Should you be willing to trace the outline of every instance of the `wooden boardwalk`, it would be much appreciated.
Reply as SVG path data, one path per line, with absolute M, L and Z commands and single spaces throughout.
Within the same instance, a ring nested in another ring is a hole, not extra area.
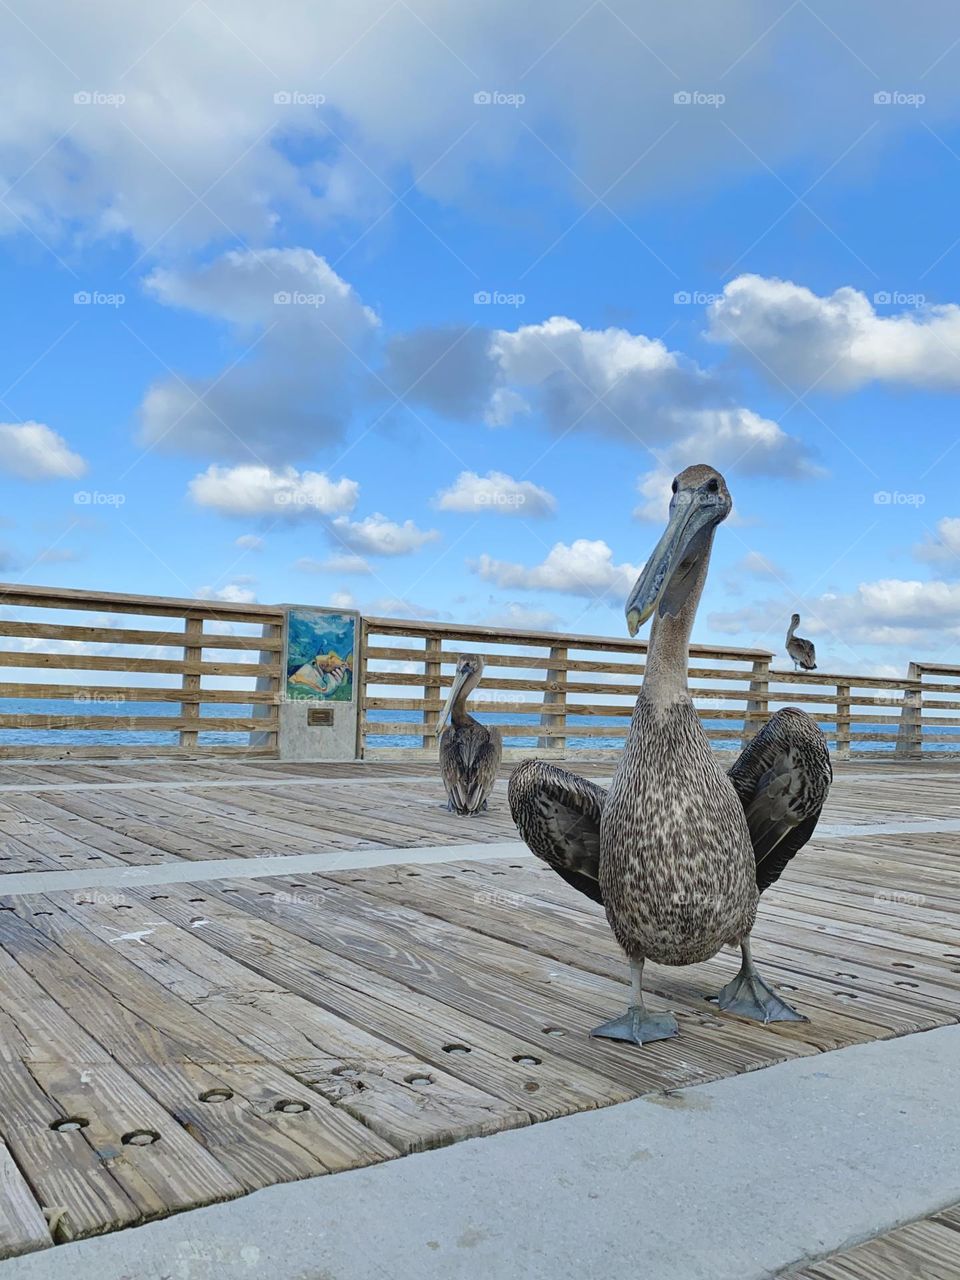
M 448 814 L 434 769 L 416 764 L 317 766 L 209 760 L 4 766 L 0 787 L 0 1254 L 23 1252 L 242 1194 L 273 1183 L 343 1170 L 656 1092 L 668 1091 L 852 1044 L 917 1032 L 957 1021 L 960 1013 L 960 765 L 950 763 L 841 766 L 820 834 L 762 901 L 754 951 L 765 974 L 811 1021 L 766 1028 L 716 1012 L 708 1000 L 738 967 L 733 953 L 691 968 L 650 970 L 653 997 L 679 1015 L 680 1037 L 640 1049 L 589 1039 L 587 1031 L 626 1003 L 625 964 L 601 912 L 519 849 L 419 862 L 430 847 L 516 840 L 501 781 L 488 812 L 473 821 Z M 303 874 L 271 875 L 270 857 L 309 854 L 324 860 Z M 171 884 L 165 872 L 186 860 L 197 864 L 195 879 Z M 211 862 L 247 859 L 245 873 L 224 875 Z M 372 868 L 358 854 L 409 849 Z M 2 881 L 33 872 L 28 892 Z M 820 1265 L 810 1276 L 861 1275 Z

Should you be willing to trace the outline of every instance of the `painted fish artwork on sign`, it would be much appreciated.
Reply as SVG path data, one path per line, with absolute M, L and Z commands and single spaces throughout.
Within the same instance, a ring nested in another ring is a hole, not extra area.
M 356 615 L 299 608 L 289 610 L 287 623 L 286 680 L 287 697 L 291 699 L 350 702 L 353 697 L 354 682 L 353 678 L 356 634 Z

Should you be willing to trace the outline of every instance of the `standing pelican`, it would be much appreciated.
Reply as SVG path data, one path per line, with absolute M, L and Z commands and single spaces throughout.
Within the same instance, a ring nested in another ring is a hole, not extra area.
M 814 644 L 811 640 L 795 636 L 795 631 L 800 622 L 800 614 L 794 613 L 791 618 L 791 622 L 786 637 L 785 647 L 788 654 L 793 661 L 795 670 L 816 670 L 816 656 Z
M 437 731 L 440 735 L 439 750 L 441 773 L 448 798 L 448 809 L 463 815 L 475 814 L 487 807 L 487 799 L 496 779 L 502 752 L 502 739 L 498 730 L 481 724 L 465 710 L 468 696 L 480 681 L 484 667 L 483 659 L 478 655 L 461 655 L 458 659 L 453 683 L 438 722 Z M 452 723 L 443 728 L 449 715 Z
M 668 526 L 627 601 L 626 615 L 631 636 L 654 613 L 644 678 L 621 759 L 608 794 L 594 784 L 540 761 L 524 761 L 510 778 L 509 797 L 514 820 L 532 851 L 588 896 L 603 903 L 612 929 L 631 962 L 632 1000 L 625 1014 L 594 1029 L 592 1035 L 641 1044 L 675 1035 L 679 1027 L 672 1014 L 651 1014 L 643 1004 L 644 961 L 680 966 L 707 960 L 726 943 L 742 947 L 741 972 L 720 992 L 719 1007 L 765 1022 L 803 1019 L 762 981 L 753 964 L 749 940 L 760 892 L 774 882 L 813 832 L 832 777 L 823 733 L 807 715 L 793 708 L 778 712 L 748 746 L 727 776 L 713 753 L 690 696 L 687 679 L 690 634 L 707 573 L 714 533 L 733 505 L 723 477 L 710 466 L 687 467 L 674 481 Z

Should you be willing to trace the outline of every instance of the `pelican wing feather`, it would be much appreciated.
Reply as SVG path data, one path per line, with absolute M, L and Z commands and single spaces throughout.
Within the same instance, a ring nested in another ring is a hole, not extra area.
M 481 810 L 495 782 L 502 754 L 502 739 L 499 731 L 471 720 L 467 725 L 446 727 L 440 737 L 439 752 L 441 775 L 450 801 L 457 813 L 472 814 Z
M 811 717 L 796 708 L 785 708 L 774 715 L 744 750 L 728 773 L 743 805 L 756 859 L 758 888 L 761 892 L 777 881 L 790 861 L 813 835 L 832 780 L 832 770 L 826 738 Z
M 599 883 L 600 825 L 603 807 L 607 794 L 603 788 L 577 775 L 541 760 L 527 760 L 520 764 L 509 779 L 508 796 L 511 812 L 521 836 L 532 852 L 572 886 L 599 904 L 603 901 Z

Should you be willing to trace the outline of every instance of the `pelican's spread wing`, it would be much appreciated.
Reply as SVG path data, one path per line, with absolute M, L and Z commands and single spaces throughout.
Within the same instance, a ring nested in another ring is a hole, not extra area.
M 467 726 L 456 727 L 448 724 L 441 735 L 439 746 L 441 773 L 448 796 L 459 813 L 475 813 L 481 809 L 494 785 L 502 753 L 502 740 L 499 732 L 477 723 Z
M 758 887 L 761 892 L 778 879 L 790 861 L 812 836 L 832 781 L 832 771 L 826 739 L 811 717 L 796 708 L 786 708 L 776 713 L 745 749 L 728 773 L 743 805 L 756 858 Z
M 524 841 L 535 855 L 544 861 L 572 886 L 599 903 L 603 901 L 599 883 L 600 823 L 606 793 L 603 788 L 577 775 L 540 760 L 527 760 L 520 764 L 509 779 L 508 796 L 512 816 Z

